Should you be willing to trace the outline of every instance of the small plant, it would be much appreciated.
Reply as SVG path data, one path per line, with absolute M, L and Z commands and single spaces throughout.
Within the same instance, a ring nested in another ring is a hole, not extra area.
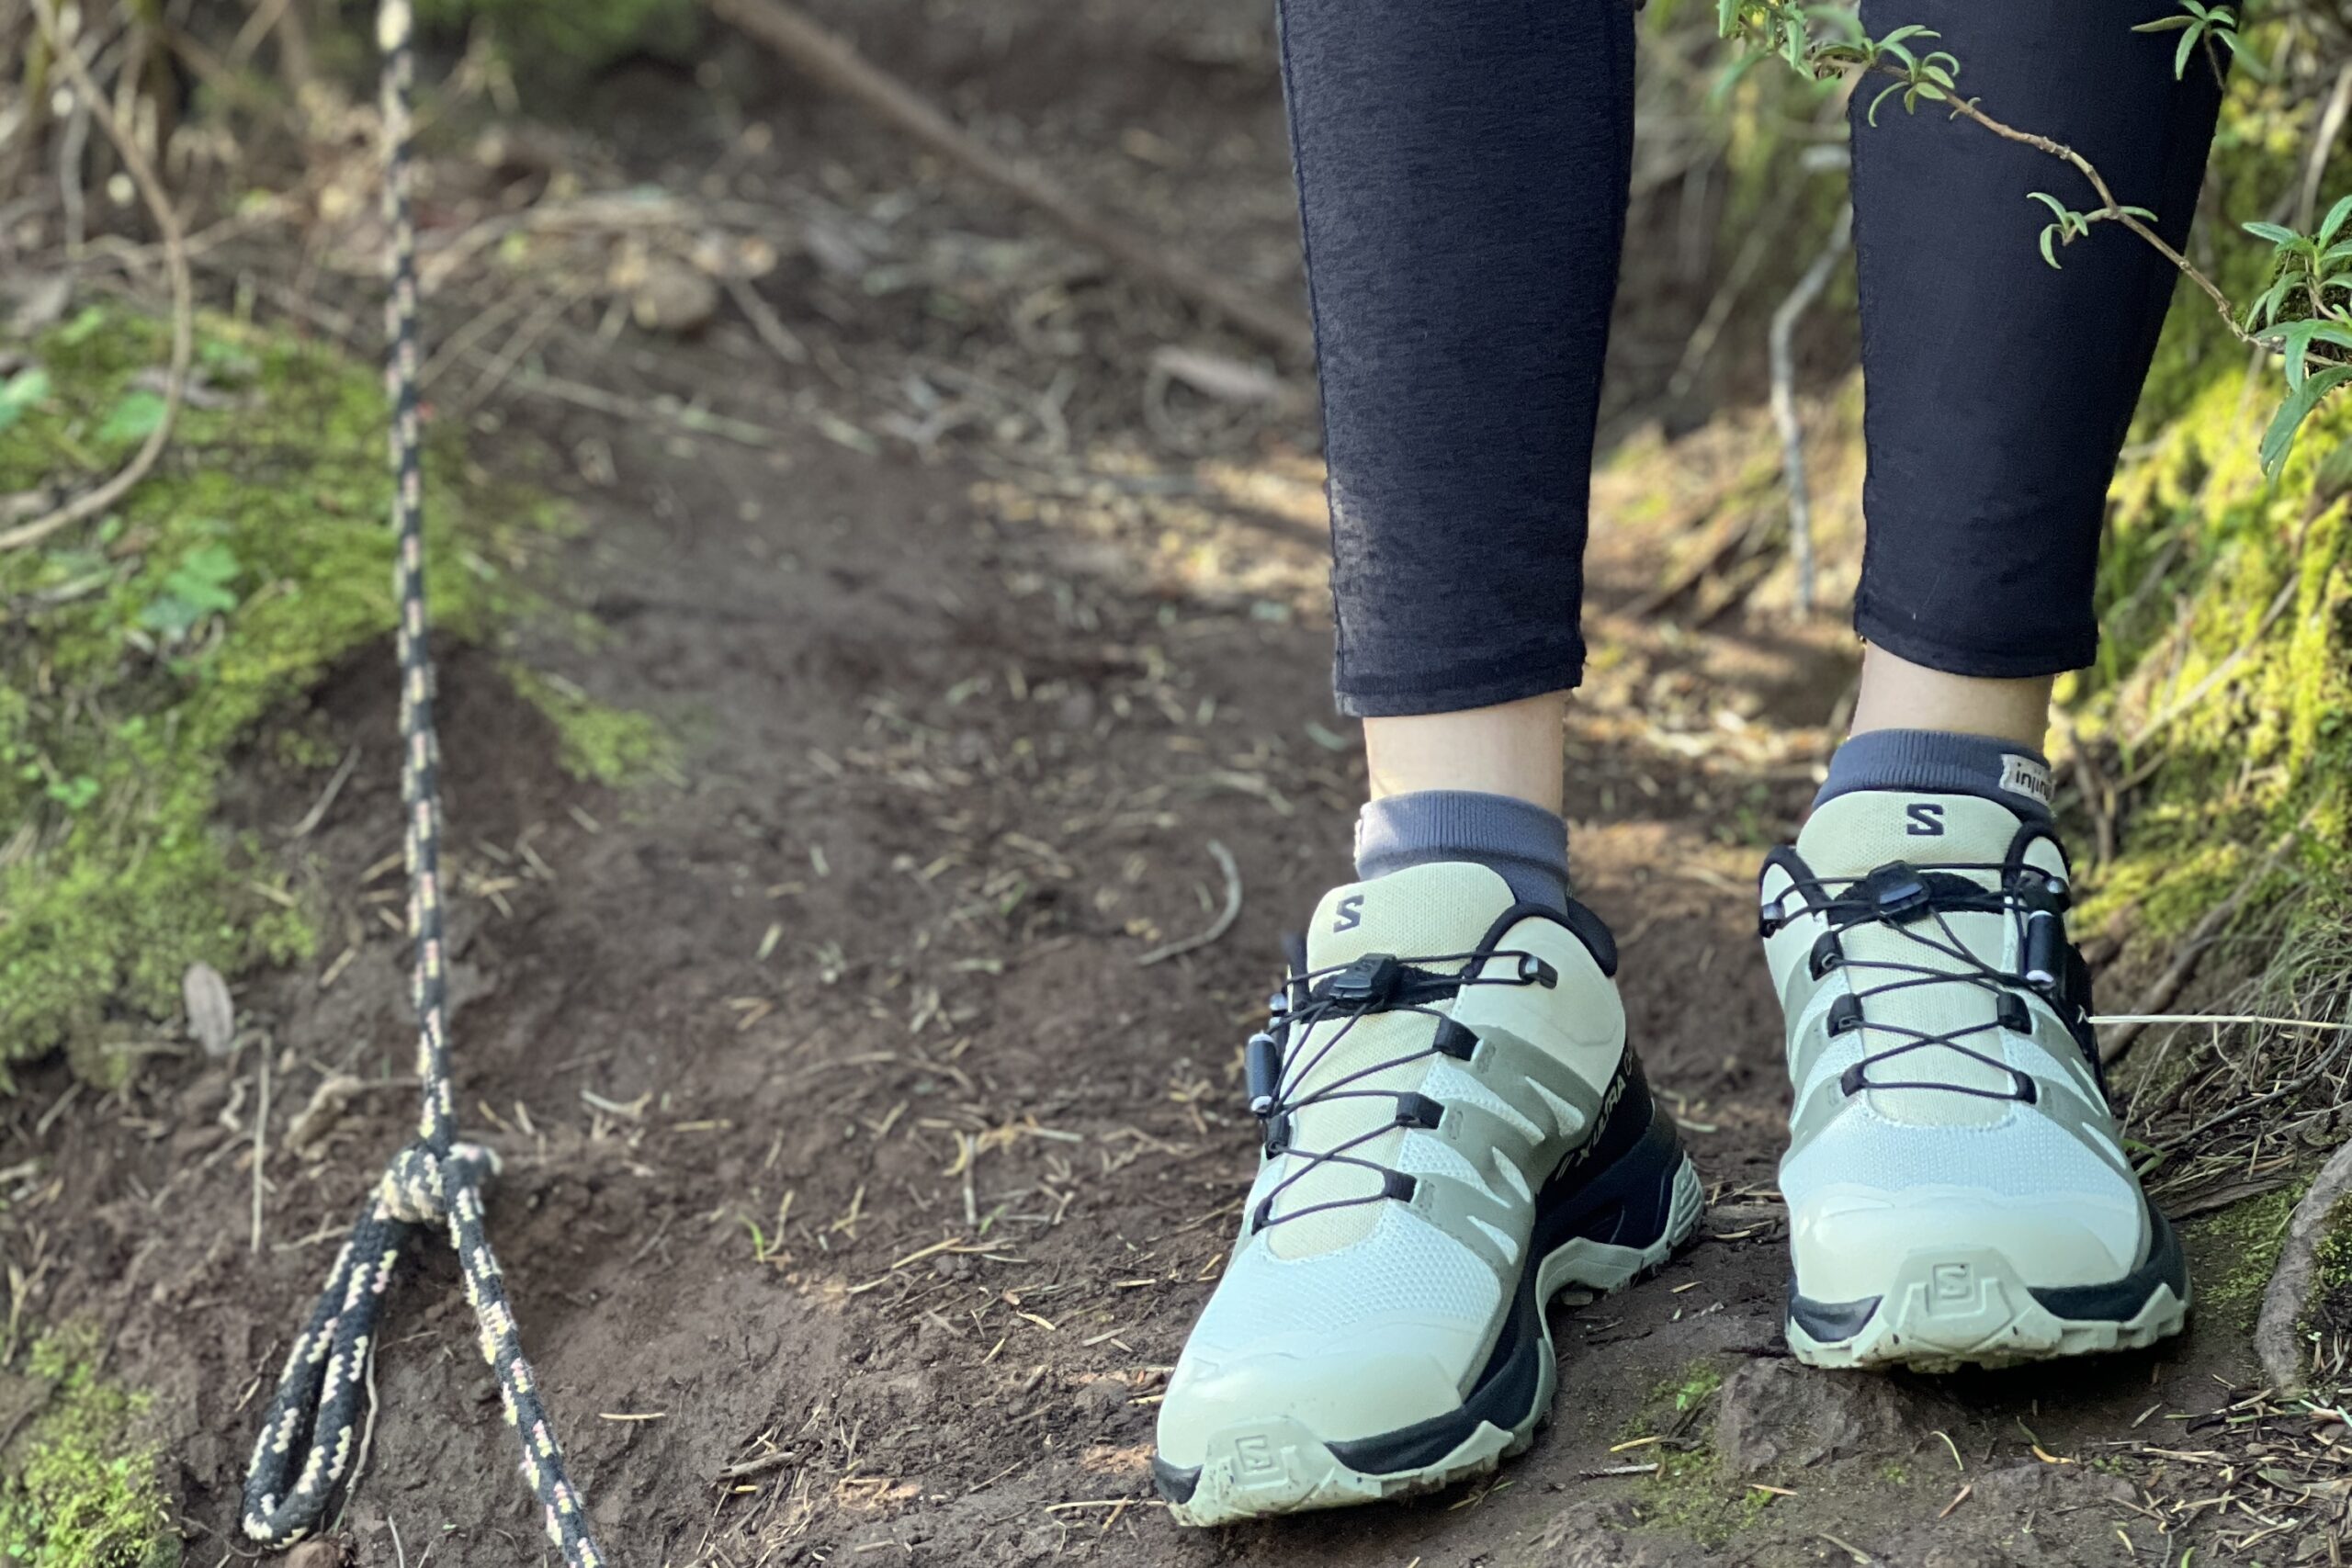
M 2152 246 L 2211 299 L 2233 336 L 2283 362 L 2285 389 L 2259 447 L 2264 477 L 2276 479 L 2306 422 L 2324 399 L 2352 379 L 2352 238 L 2345 237 L 2352 197 L 2339 202 L 2309 235 L 2276 223 L 2246 223 L 2245 230 L 2274 247 L 2269 287 L 2243 310 L 2217 283 L 2158 233 L 2151 209 L 2120 203 L 2093 164 L 2069 146 L 1996 118 L 1960 90 L 1961 62 L 1948 51 L 1921 49 L 1940 35 L 1915 23 L 1872 39 L 1850 6 L 1787 0 L 1718 0 L 1719 32 L 1747 46 L 1727 80 L 1761 60 L 1777 59 L 1808 79 L 1822 81 L 1869 75 L 1893 78 L 1871 100 L 1864 118 L 1875 126 L 1880 107 L 1895 97 L 1907 114 L 1931 103 L 1996 135 L 2036 149 L 2075 168 L 2098 199 L 2079 209 L 2045 191 L 2025 193 L 2053 214 L 2039 238 L 2041 255 L 2055 268 L 2061 248 L 2086 236 L 2098 222 L 2116 223 Z M 2258 73 L 2231 8 L 2179 0 L 2180 12 L 2134 28 L 2138 33 L 2181 32 L 2174 63 L 2177 79 L 2201 46 L 2220 77 L 2222 52 Z
M 2259 59 L 2251 54 L 2239 33 L 2236 14 L 2230 6 L 2206 6 L 2198 0 L 2179 0 L 2181 13 L 2134 26 L 2133 32 L 2158 33 L 2178 29 L 2182 34 L 2175 58 L 2176 80 L 2184 76 L 2190 60 L 2201 42 L 2218 79 L 2222 71 L 2221 60 L 2213 52 L 2216 44 L 2227 49 L 2240 67 L 2261 78 L 2262 67 Z

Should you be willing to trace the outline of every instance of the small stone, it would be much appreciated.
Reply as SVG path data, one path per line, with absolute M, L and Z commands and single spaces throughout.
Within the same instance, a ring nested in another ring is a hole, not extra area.
M 235 1035 L 234 1008 L 226 981 L 216 968 L 198 961 L 188 965 L 183 976 L 183 998 L 188 1019 L 189 1032 L 209 1056 L 218 1059 L 227 1055 Z
M 328 1538 L 301 1542 L 291 1549 L 281 1561 L 285 1568 L 342 1568 L 349 1561 L 346 1542 L 342 1538 Z
M 1897 1455 L 1908 1452 L 1932 1427 L 1922 1399 L 1879 1377 L 1807 1370 L 1792 1360 L 1756 1360 L 1739 1368 L 1723 1386 L 1716 1445 L 1728 1473 L 1745 1477 L 1867 1455 Z
M 650 263 L 630 295 L 631 317 L 640 328 L 686 337 L 700 332 L 713 319 L 718 305 L 718 287 L 709 276 L 693 266 L 658 257 Z

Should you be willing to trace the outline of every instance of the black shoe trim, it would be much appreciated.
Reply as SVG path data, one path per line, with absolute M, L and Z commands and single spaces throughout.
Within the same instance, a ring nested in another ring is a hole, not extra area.
M 1839 1342 L 1851 1338 L 1865 1327 L 1883 1298 L 1875 1297 L 1837 1303 L 1816 1302 L 1797 1294 L 1792 1277 L 1788 1290 L 1787 1316 L 1817 1343 Z
M 1170 1464 L 1155 1453 L 1149 1463 L 1155 1489 L 1163 1501 L 1180 1506 L 1189 1502 L 1196 1490 L 1202 1472 L 1201 1467 L 1183 1468 Z
M 2146 1208 L 2153 1235 L 2149 1257 L 2141 1266 L 2113 1282 L 2086 1285 L 2028 1289 L 2029 1295 L 2052 1314 L 2069 1321 L 2109 1323 L 2126 1322 L 2140 1314 L 2160 1286 L 2169 1287 L 2177 1299 L 2187 1300 L 2188 1284 L 2186 1256 L 2176 1229 L 2152 1203 Z M 1788 1317 L 1817 1343 L 1826 1345 L 1849 1340 L 1865 1328 L 1883 1298 L 1875 1297 L 1843 1303 L 1821 1303 L 1798 1294 L 1792 1276 L 1788 1298 Z
M 2187 1301 L 2188 1285 L 2186 1255 L 2174 1225 L 2152 1204 L 2147 1208 L 2153 1232 L 2149 1257 L 2140 1267 L 2113 1283 L 2029 1290 L 2037 1302 L 2058 1317 L 2073 1320 L 2127 1321 L 2143 1311 L 2159 1286 L 2168 1286 L 2177 1299 Z
M 1528 1420 L 1541 1387 L 1544 1303 L 1535 1290 L 1541 1265 L 1550 1254 L 1577 1238 L 1642 1248 L 1656 1245 L 1670 1227 L 1674 1186 L 1684 1157 L 1671 1118 L 1656 1109 L 1630 1046 L 1602 1100 L 1605 1109 L 1593 1135 L 1567 1156 L 1536 1196 L 1536 1219 L 1511 1308 L 1490 1356 L 1460 1409 L 1386 1434 L 1325 1445 L 1335 1458 L 1358 1473 L 1380 1475 L 1429 1468 L 1457 1449 L 1485 1422 L 1512 1431 Z

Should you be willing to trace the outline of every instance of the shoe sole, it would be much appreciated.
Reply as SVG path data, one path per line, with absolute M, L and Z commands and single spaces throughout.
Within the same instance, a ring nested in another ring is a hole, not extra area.
M 1431 1492 L 1496 1470 L 1502 1460 L 1525 1452 L 1549 1416 L 1557 1384 L 1557 1365 L 1545 1309 L 1555 1294 L 1572 1286 L 1608 1294 L 1656 1273 L 1695 1232 L 1705 1205 L 1702 1187 L 1665 1112 L 1647 1103 L 1645 1089 L 1639 1098 L 1650 1115 L 1630 1146 L 1538 1216 L 1536 1238 L 1555 1243 L 1521 1278 L 1516 1301 L 1492 1357 L 1462 1409 L 1383 1436 L 1329 1443 L 1292 1418 L 1272 1417 L 1227 1426 L 1209 1438 L 1203 1464 L 1187 1470 L 1153 1458 L 1154 1482 L 1178 1523 L 1205 1527 Z
M 2150 1209 L 2154 1237 L 2148 1261 L 2120 1280 L 2101 1285 L 2033 1288 L 1998 1249 L 1946 1246 L 1916 1249 L 1898 1259 L 1883 1296 L 1828 1304 L 1792 1292 L 1784 1334 L 1796 1359 L 1815 1368 L 1950 1372 L 1969 1366 L 1996 1369 L 2067 1357 L 2143 1348 L 2180 1332 L 2191 1303 L 2186 1264 L 2177 1234 L 2161 1214 Z

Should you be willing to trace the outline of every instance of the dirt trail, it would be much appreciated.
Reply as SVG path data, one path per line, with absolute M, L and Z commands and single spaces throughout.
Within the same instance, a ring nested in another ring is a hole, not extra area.
M 2142 1561 L 2163 1545 L 2100 1452 L 2146 1413 L 2210 1412 L 2240 1353 L 2235 1334 L 2199 1332 L 2184 1349 L 2030 1374 L 1890 1383 L 1793 1374 L 1777 1337 L 1783 1230 L 1770 1191 L 1786 1110 L 1775 1015 L 1753 941 L 1753 863 L 1803 807 L 1850 662 L 1839 634 L 1730 615 L 1695 635 L 1615 614 L 1654 584 L 1661 540 L 1631 517 L 1605 520 L 1596 562 L 1598 633 L 1616 649 L 1575 721 L 1579 888 L 1619 932 L 1634 1040 L 1679 1118 L 1718 1207 L 1693 1249 L 1626 1297 L 1555 1311 L 1564 1386 L 1552 1431 L 1495 1485 L 1413 1504 L 1215 1534 L 1180 1533 L 1148 1499 L 1152 1401 L 1221 1260 L 1253 1151 L 1237 1068 L 1288 923 L 1340 874 L 1361 770 L 1329 710 L 1309 423 L 1268 429 L 1246 459 L 1028 468 L 968 451 L 859 453 L 804 422 L 767 451 L 542 404 L 513 412 L 499 447 L 571 462 L 591 443 L 604 483 L 564 480 L 589 525 L 565 568 L 601 641 L 543 651 L 600 698 L 661 714 L 687 739 L 686 784 L 615 795 L 566 779 L 543 726 L 481 654 L 454 653 L 444 672 L 464 1116 L 507 1156 L 492 1217 L 528 1342 L 607 1544 L 620 1562 L 1206 1564 L 2086 1563 Z M 62 1075 L 32 1076 L 0 1158 L 56 1157 L 64 1188 L 35 1215 L 65 1294 L 105 1316 L 117 1372 L 152 1390 L 197 1562 L 232 1552 L 236 1484 L 266 1381 L 380 1156 L 406 1134 L 406 1091 L 367 1095 L 309 1156 L 274 1156 L 262 1253 L 247 1252 L 243 1089 L 221 1066 L 163 1062 L 124 1099 L 55 1107 Z M 541 1559 L 447 1258 L 434 1255 L 398 1285 L 378 1375 L 382 1411 L 347 1526 L 357 1561 L 462 1563 Z M 389 662 L 379 651 L 317 694 L 316 713 L 365 759 L 311 843 L 354 959 L 255 980 L 241 999 L 280 1053 L 279 1106 L 300 1105 L 325 1071 L 405 1072 L 404 948 L 379 916 L 393 881 L 365 878 L 398 843 Z M 1268 81 L 1183 68 L 1163 82 L 1153 135 L 1215 142 L 1202 100 L 1244 102 L 1259 141 L 1243 161 L 1271 214 Z M 657 351 L 673 381 L 720 388 L 781 373 L 747 333 Z M 255 825 L 298 818 L 320 787 L 255 751 L 239 816 Z M 1140 953 L 1206 927 L 1224 893 L 1208 843 L 1230 849 L 1247 886 L 1238 922 L 1200 952 L 1142 969 Z M 846 321 L 797 321 L 847 354 L 910 329 L 892 299 Z M 1133 364 L 1088 416 L 1099 435 L 1136 423 Z M 851 157 L 887 169 L 888 147 L 850 136 Z M 673 88 L 622 103 L 657 120 Z

